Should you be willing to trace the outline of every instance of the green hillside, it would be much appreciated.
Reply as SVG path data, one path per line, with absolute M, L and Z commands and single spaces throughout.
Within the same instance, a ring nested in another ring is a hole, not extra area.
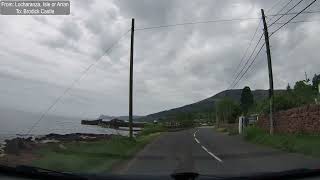
M 238 102 L 240 101 L 240 100 L 242 89 L 234 89 L 230 90 L 226 90 L 219 93 L 208 98 L 195 103 L 172 109 L 155 113 L 146 116 L 141 118 L 137 119 L 137 121 L 150 121 L 162 119 L 165 119 L 171 116 L 173 116 L 182 113 L 202 113 L 213 112 L 214 107 L 216 102 L 224 98 L 224 97 L 228 97 Z M 268 90 L 253 90 L 252 93 L 254 97 L 255 100 L 260 100 L 264 99 L 268 97 Z M 276 90 L 276 93 L 281 91 L 283 90 Z

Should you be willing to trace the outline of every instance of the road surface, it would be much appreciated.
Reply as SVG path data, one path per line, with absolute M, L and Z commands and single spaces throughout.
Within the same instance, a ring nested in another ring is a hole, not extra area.
M 246 142 L 238 136 L 230 136 L 216 132 L 210 127 L 205 128 L 199 128 L 177 132 L 171 132 L 165 133 L 156 139 L 136 155 L 136 157 L 126 164 L 121 170 L 121 174 L 157 175 L 168 175 L 177 172 L 196 172 L 202 175 L 219 175 L 224 176 L 249 174 L 263 172 L 280 171 L 298 168 L 320 168 L 320 160 L 314 158 L 292 153 L 288 153 L 257 145 Z

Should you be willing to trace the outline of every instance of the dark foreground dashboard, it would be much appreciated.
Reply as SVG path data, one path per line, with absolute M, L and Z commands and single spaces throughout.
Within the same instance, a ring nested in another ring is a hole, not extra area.
M 192 172 L 176 173 L 171 175 L 165 176 L 134 175 L 123 175 L 101 174 L 79 174 L 60 172 L 29 166 L 8 167 L 0 165 L 0 180 L 45 180 L 49 179 L 74 180 L 199 180 L 243 180 L 245 179 L 250 180 L 257 179 L 262 180 L 285 179 L 308 179 L 306 180 L 320 179 L 320 169 L 299 169 L 287 171 L 280 172 L 266 173 L 247 175 L 232 177 L 228 177 L 228 175 L 222 177 L 218 177 L 213 175 L 208 176 L 204 175 L 200 175 L 196 173 Z
M 132 176 L 130 177 L 117 177 L 101 178 L 103 177 L 97 178 L 89 178 L 88 180 L 127 180 L 168 180 L 166 179 L 171 180 L 174 178 L 168 177 L 163 177 L 165 176 L 159 177 L 155 177 L 137 176 Z M 39 178 L 31 178 L 19 177 L 3 175 L 0 175 L 0 179 L 3 180 L 42 180 Z M 304 178 L 287 178 L 290 179 L 295 179 L 312 180 L 320 180 L 320 177 L 306 177 Z M 214 178 L 203 177 L 199 176 L 199 177 L 195 179 L 203 180 L 207 180 L 212 179 Z M 245 178 L 231 178 L 234 179 L 247 179 Z M 288 179 L 286 178 L 272 178 L 275 179 Z M 218 179 L 222 179 L 220 178 L 215 178 Z M 248 179 L 252 179 L 254 178 L 250 178 Z M 261 178 L 256 178 L 259 179 Z M 46 179 L 45 177 L 44 179 Z M 186 179 L 188 179 L 187 177 Z

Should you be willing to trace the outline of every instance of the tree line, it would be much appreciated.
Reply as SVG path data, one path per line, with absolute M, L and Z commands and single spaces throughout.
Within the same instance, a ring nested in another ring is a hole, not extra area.
M 247 116 L 253 114 L 258 114 L 269 113 L 269 102 L 268 98 L 263 99 L 261 100 L 255 99 L 249 86 L 247 86 L 242 89 L 241 94 L 240 101 L 236 101 L 236 100 L 229 97 L 225 97 L 215 102 L 214 107 L 210 111 L 202 112 L 182 112 L 173 114 L 165 119 L 168 121 L 174 121 L 179 122 L 181 126 L 190 127 L 197 123 L 211 122 L 212 123 L 224 124 L 228 123 L 229 124 L 236 123 L 239 116 Z M 320 79 L 320 75 L 315 74 L 311 81 L 307 77 L 303 80 L 298 81 L 294 84 L 293 88 L 288 84 L 285 90 L 280 91 L 276 91 L 274 95 L 274 110 L 275 112 L 301 106 L 308 104 L 316 103 L 316 99 L 320 104 L 319 89 Z
M 320 74 L 315 74 L 311 81 L 307 76 L 304 80 L 296 81 L 293 88 L 288 84 L 285 91 L 279 91 L 274 94 L 274 111 L 276 112 L 281 110 L 285 110 L 309 104 L 320 103 L 319 91 L 320 81 Z M 216 111 L 217 109 L 218 114 L 217 119 L 224 123 L 234 123 L 240 115 L 246 116 L 250 114 L 264 114 L 269 113 L 269 102 L 268 98 L 261 100 L 255 100 L 249 87 L 244 87 L 242 91 L 241 96 L 240 103 L 238 103 L 234 100 L 227 97 L 218 102 Z

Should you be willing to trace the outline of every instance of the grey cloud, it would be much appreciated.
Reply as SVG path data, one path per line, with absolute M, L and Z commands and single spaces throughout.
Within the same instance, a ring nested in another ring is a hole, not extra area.
M 76 23 L 78 22 L 71 21 L 68 21 L 64 22 L 61 26 L 61 31 L 63 34 L 65 38 L 69 38 L 75 41 L 76 43 L 79 40 L 82 34 L 82 33 L 78 24 Z
M 136 18 L 137 22 L 137 27 L 139 27 L 139 25 L 150 24 L 154 23 L 155 24 L 163 24 L 167 22 L 171 17 L 167 15 L 169 11 L 173 9 L 173 5 L 172 7 L 173 1 L 167 0 L 155 1 L 141 0 L 133 1 L 120 0 L 114 2 L 119 6 L 121 13 L 122 13 L 128 18 Z
M 244 22 L 231 22 L 209 23 L 139 31 L 135 31 L 134 72 L 134 101 L 135 105 L 134 112 L 138 114 L 146 114 L 176 107 L 200 100 L 227 88 L 233 78 L 233 74 L 255 30 L 259 20 L 251 20 Z M 51 20 L 55 20 L 59 26 L 53 32 L 60 34 L 56 36 L 49 34 L 41 40 L 48 48 L 48 52 L 55 52 L 67 57 L 74 52 L 80 57 L 87 54 L 90 60 L 83 62 L 76 59 L 59 63 L 59 67 L 66 67 L 62 70 L 69 70 L 74 73 L 68 73 L 56 70 L 69 79 L 75 79 L 82 73 L 74 71 L 76 64 L 81 63 L 85 66 L 92 63 L 130 27 L 130 20 L 133 16 L 136 20 L 136 28 L 196 21 L 202 21 L 214 19 L 223 19 L 253 17 L 260 17 L 260 8 L 268 9 L 278 1 L 252 0 L 239 1 L 235 0 L 201 0 L 197 1 L 173 0 L 158 1 L 154 0 L 121 0 L 104 2 L 98 1 L 91 3 L 86 0 L 74 2 L 73 11 L 74 17 L 62 17 L 58 19 L 44 18 L 35 18 L 46 27 L 50 24 Z M 128 35 L 88 73 L 75 88 L 56 108 L 55 113 L 75 113 L 82 111 L 91 114 L 126 114 L 128 101 L 128 68 L 130 36 Z M 287 82 L 291 83 L 302 78 L 305 70 L 311 75 L 318 72 L 319 58 L 316 48 L 320 45 L 315 37 L 320 33 L 319 23 L 302 23 L 289 25 L 271 38 L 272 54 L 276 88 L 284 88 Z M 0 97 L 9 101 L 12 106 L 22 101 L 33 101 L 40 104 L 32 110 L 39 111 L 46 106 L 68 86 L 58 86 L 51 82 L 63 80 L 48 77 L 48 84 L 42 85 L 24 78 L 18 77 L 1 81 L 9 88 L 0 90 L 10 94 Z M 239 84 L 238 88 L 248 85 L 253 89 L 268 88 L 268 79 L 265 50 L 264 48 L 252 68 Z M 42 61 L 25 52 L 18 54 L 9 51 L 10 56 L 24 56 L 29 64 L 21 66 L 31 66 Z M 266 14 L 276 13 L 287 1 L 283 1 L 274 9 Z M 300 19 L 316 19 L 320 15 L 302 15 Z M 261 24 L 258 33 L 252 44 L 254 46 L 262 31 Z M 20 85 L 26 85 L 31 82 L 28 90 L 19 90 Z M 52 69 L 51 65 L 43 63 L 44 68 Z M 26 22 L 26 26 L 32 26 L 34 22 Z M 29 92 L 37 92 L 38 96 L 34 96 Z M 278 25 L 269 29 L 271 33 Z M 29 108 L 22 105 L 16 105 L 22 108 Z M 7 89 L 12 89 L 11 95 Z M 289 16 L 281 21 L 288 20 Z
M 27 61 L 32 63 L 33 64 L 41 65 L 41 66 L 45 67 L 52 66 L 50 67 L 58 65 L 56 62 L 46 60 L 36 56 L 37 55 L 32 55 L 32 53 L 28 52 L 24 52 L 12 50 L 7 48 L 5 48 L 6 53 L 10 53 L 10 55 L 15 56 L 19 59 L 21 63 Z
M 33 18 L 37 21 L 38 21 L 44 24 L 48 24 L 48 21 L 46 17 L 40 16 L 34 16 Z

